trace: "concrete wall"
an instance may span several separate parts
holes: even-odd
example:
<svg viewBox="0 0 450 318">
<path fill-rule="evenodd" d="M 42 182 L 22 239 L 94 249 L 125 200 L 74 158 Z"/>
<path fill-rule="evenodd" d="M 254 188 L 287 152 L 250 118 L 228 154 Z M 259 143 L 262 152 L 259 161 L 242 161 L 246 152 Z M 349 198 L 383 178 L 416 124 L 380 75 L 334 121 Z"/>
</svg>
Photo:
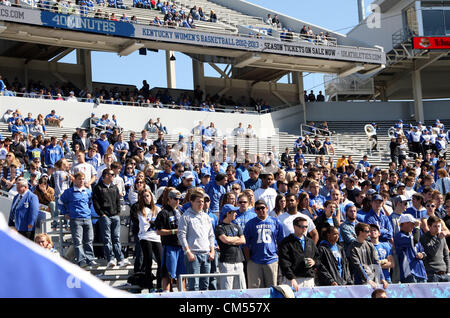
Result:
<svg viewBox="0 0 450 318">
<path fill-rule="evenodd" d="M 46 116 L 52 109 L 65 118 L 63 125 L 67 127 L 79 127 L 93 111 L 96 115 L 109 114 L 116 114 L 120 125 L 127 130 L 141 131 L 149 119 L 160 117 L 162 122 L 166 125 L 170 133 L 174 134 L 179 133 L 186 134 L 201 120 L 205 124 L 212 122 L 225 134 L 230 132 L 241 122 L 245 128 L 250 123 L 260 137 L 268 137 L 274 135 L 277 129 L 282 132 L 287 132 L 293 134 L 300 134 L 300 124 L 304 122 L 304 114 L 302 106 L 295 106 L 264 115 L 251 114 L 188 111 L 100 104 L 99 107 L 92 103 L 74 103 L 63 101 L 53 101 L 14 97 L 0 97 L 0 108 L 1 116 L 9 108 L 15 109 L 19 108 L 23 114 L 31 111 L 35 117 L 39 112 Z M 387 121 L 400 119 L 409 120 L 414 111 L 413 102 L 318 102 L 306 104 L 306 121 L 365 121 L 369 120 L 378 121 Z M 450 119 L 450 101 L 424 101 L 424 112 L 426 120 L 433 120 L 437 118 Z"/>
<path fill-rule="evenodd" d="M 170 133 L 180 133 L 185 134 L 191 130 L 201 120 L 205 125 L 214 122 L 216 128 L 220 129 L 223 133 L 230 132 L 241 122 L 245 128 L 251 123 L 255 131 L 262 137 L 271 136 L 275 132 L 270 114 L 261 115 L 253 114 L 227 113 L 213 112 L 187 111 L 141 107 L 102 104 L 97 106 L 93 103 L 84 103 L 35 99 L 15 97 L 6 97 L 4 96 L 0 98 L 0 110 L 2 117 L 8 108 L 14 109 L 18 109 L 24 114 L 31 112 L 35 116 L 40 113 L 46 116 L 52 109 L 56 110 L 57 115 L 64 117 L 63 126 L 68 127 L 79 127 L 92 112 L 98 116 L 107 113 L 111 116 L 115 114 L 121 126 L 126 130 L 131 130 L 138 131 L 142 130 L 150 118 L 156 120 L 157 116 L 161 118 L 161 122 L 166 126 Z"/>
<path fill-rule="evenodd" d="M 410 119 L 414 111 L 414 102 L 327 102 L 319 103 L 315 103 L 307 103 L 307 120 L 316 121 L 324 120 L 333 121 L 365 120 L 384 121 L 403 119 Z M 450 118 L 450 101 L 423 101 L 425 120 L 433 120 L 437 118 Z"/>
</svg>

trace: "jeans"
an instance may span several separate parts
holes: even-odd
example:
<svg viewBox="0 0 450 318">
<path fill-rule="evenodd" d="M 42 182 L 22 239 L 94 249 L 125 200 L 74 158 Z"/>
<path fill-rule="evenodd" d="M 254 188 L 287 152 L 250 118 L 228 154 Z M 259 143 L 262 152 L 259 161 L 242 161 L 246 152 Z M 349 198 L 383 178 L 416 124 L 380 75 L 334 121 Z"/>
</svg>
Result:
<svg viewBox="0 0 450 318">
<path fill-rule="evenodd" d="M 426 283 L 426 279 L 415 276 L 411 274 L 407 277 L 401 280 L 401 283 Z"/>
<path fill-rule="evenodd" d="M 218 265 L 219 251 L 216 250 L 215 253 L 214 260 L 211 261 L 211 268 L 210 273 L 214 274 L 218 272 Z M 217 284 L 217 277 L 213 276 L 215 277 L 210 277 L 209 282 L 209 290 L 216 290 L 218 289 Z"/>
<path fill-rule="evenodd" d="M 109 217 L 105 215 L 100 217 L 99 221 L 100 236 L 104 245 L 104 257 L 108 262 L 116 258 L 118 262 L 122 261 L 124 258 L 121 248 L 120 239 L 120 215 Z"/>
<path fill-rule="evenodd" d="M 450 275 L 446 274 L 428 274 L 428 282 L 450 282 Z"/>
<path fill-rule="evenodd" d="M 186 255 L 184 256 L 186 271 L 187 274 L 209 274 L 211 269 L 211 263 L 209 260 L 209 253 L 194 253 L 195 258 L 193 262 L 189 262 Z M 209 284 L 209 277 L 203 277 L 201 278 L 190 278 L 186 281 L 188 281 L 188 291 L 208 290 Z"/>
<path fill-rule="evenodd" d="M 93 226 L 90 218 L 70 218 L 70 227 L 74 246 L 75 254 L 75 260 L 78 265 L 89 264 L 94 260 L 93 245 Z"/>
</svg>

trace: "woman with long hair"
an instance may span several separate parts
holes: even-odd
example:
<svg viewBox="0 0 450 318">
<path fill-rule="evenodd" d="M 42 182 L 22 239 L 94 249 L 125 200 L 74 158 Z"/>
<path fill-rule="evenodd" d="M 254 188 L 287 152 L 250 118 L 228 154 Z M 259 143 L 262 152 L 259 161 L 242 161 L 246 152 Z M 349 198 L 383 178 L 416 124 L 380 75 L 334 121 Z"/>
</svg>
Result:
<svg viewBox="0 0 450 318">
<path fill-rule="evenodd" d="M 221 211 L 224 205 L 229 204 L 236 206 L 236 197 L 234 193 L 232 192 L 228 192 L 224 194 L 221 201 L 220 200 L 219 209 Z"/>
<path fill-rule="evenodd" d="M 311 218 L 311 220 L 315 220 L 317 218 L 317 214 L 314 211 L 310 206 L 310 203 L 309 196 L 307 192 L 301 192 L 298 197 L 299 205 L 298 203 L 298 208 L 299 212 L 303 213 Z"/>
<path fill-rule="evenodd" d="M 286 212 L 286 199 L 284 195 L 280 194 L 278 194 L 275 200 L 275 206 L 273 210 L 271 211 L 269 215 L 273 217 L 277 218 L 285 212 Z"/>
<path fill-rule="evenodd" d="M 161 290 L 161 269 L 162 249 L 161 238 L 157 233 L 155 223 L 156 217 L 160 210 L 154 203 L 153 196 L 150 190 L 146 189 L 139 194 L 138 207 L 139 232 L 138 236 L 140 245 L 143 253 L 143 261 L 145 269 L 145 282 L 146 286 L 150 291 L 154 291 L 154 287 L 152 279 L 152 265 L 153 255 L 157 263 L 157 281 L 156 288 Z"/>
<path fill-rule="evenodd" d="M 135 180 L 133 185 L 130 189 L 128 196 L 128 198 L 130 205 L 132 205 L 137 202 L 138 202 L 138 197 L 139 193 L 147 189 L 150 190 L 148 186 L 146 185 L 144 172 L 140 171 L 136 176 L 136 180 Z"/>
<path fill-rule="evenodd" d="M 248 195 L 249 201 L 249 209 L 253 208 L 254 206 L 255 201 L 254 192 L 250 189 L 245 189 L 243 192 Z"/>
</svg>

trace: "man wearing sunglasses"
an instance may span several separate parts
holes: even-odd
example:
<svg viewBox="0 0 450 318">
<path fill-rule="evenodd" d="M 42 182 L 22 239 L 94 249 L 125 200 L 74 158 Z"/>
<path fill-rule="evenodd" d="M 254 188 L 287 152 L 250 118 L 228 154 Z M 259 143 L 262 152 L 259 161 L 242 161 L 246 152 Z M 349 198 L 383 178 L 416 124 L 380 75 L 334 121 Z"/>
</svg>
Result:
<svg viewBox="0 0 450 318">
<path fill-rule="evenodd" d="M 264 200 L 259 200 L 255 202 L 255 211 L 258 216 L 248 221 L 244 229 L 244 234 L 246 242 L 244 249 L 244 254 L 247 261 L 247 266 L 248 288 L 267 288 L 277 284 L 278 264 L 278 259 L 277 248 L 278 244 L 284 237 L 284 232 L 282 224 L 275 218 L 269 216 L 267 204 Z"/>
<path fill-rule="evenodd" d="M 164 291 L 171 291 L 173 280 L 177 278 L 180 274 L 186 273 L 185 268 L 183 250 L 177 236 L 178 230 L 178 221 L 182 218 L 178 209 L 181 198 L 181 193 L 177 190 L 173 190 L 168 193 L 167 203 L 163 206 L 162 210 L 158 213 L 155 221 L 155 225 L 157 230 L 157 234 L 161 236 L 161 241 L 163 248 L 163 257 L 161 262 L 162 272 L 162 287 Z"/>
<path fill-rule="evenodd" d="M 294 218 L 293 223 L 294 233 L 292 233 L 281 241 L 278 249 L 280 268 L 282 273 L 283 279 L 282 283 L 291 285 L 297 292 L 300 287 L 314 287 L 314 269 L 318 262 L 319 258 L 318 250 L 314 242 L 311 238 L 307 237 L 308 225 L 307 219 L 301 216 Z"/>
</svg>

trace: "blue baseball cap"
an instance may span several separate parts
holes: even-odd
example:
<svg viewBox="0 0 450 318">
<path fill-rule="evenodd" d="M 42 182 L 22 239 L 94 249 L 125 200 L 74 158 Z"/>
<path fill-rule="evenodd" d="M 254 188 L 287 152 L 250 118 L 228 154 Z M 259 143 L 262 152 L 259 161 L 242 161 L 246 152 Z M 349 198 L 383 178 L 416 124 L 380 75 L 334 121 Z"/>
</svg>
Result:
<svg viewBox="0 0 450 318">
<path fill-rule="evenodd" d="M 383 199 L 381 195 L 377 194 L 372 197 L 372 201 L 383 201 Z"/>
<path fill-rule="evenodd" d="M 211 176 L 211 174 L 209 170 L 210 169 L 204 168 L 202 168 L 201 170 L 201 174 L 202 178 L 204 176 Z"/>
<path fill-rule="evenodd" d="M 227 213 L 231 212 L 232 211 L 238 211 L 239 209 L 239 207 L 236 207 L 231 204 L 225 204 L 222 209 L 220 215 L 220 220 L 222 220 L 226 217 Z"/>
</svg>

